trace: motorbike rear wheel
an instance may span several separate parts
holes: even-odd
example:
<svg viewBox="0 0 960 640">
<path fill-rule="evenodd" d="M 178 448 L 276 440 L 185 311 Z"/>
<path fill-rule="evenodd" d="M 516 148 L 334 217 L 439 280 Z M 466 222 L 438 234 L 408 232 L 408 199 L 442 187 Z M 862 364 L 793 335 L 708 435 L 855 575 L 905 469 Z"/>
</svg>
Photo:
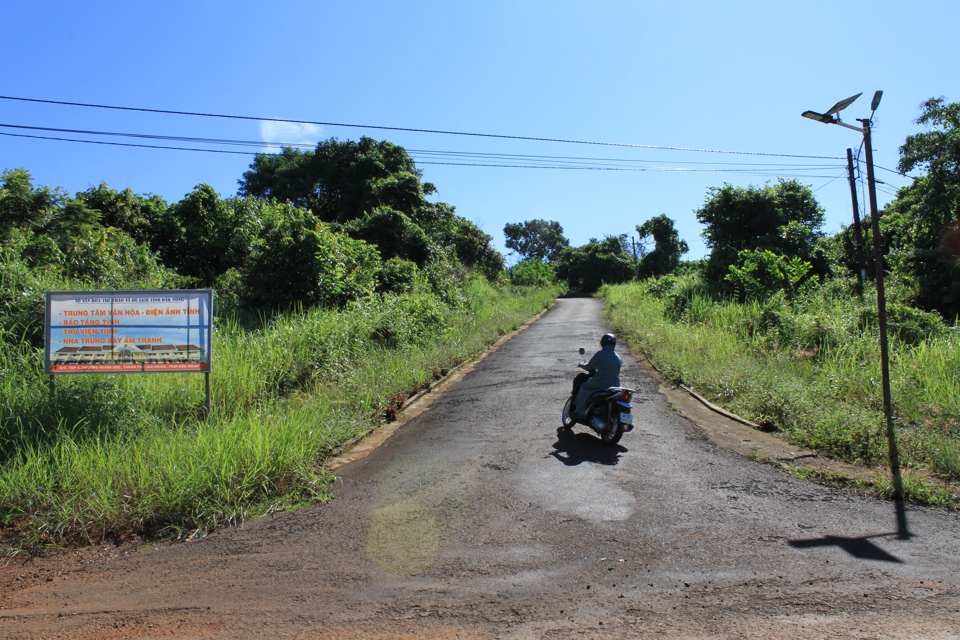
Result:
<svg viewBox="0 0 960 640">
<path fill-rule="evenodd" d="M 600 434 L 602 442 L 609 445 L 616 445 L 620 440 L 624 432 L 622 423 L 616 422 L 612 427 L 604 431 Z"/>
<path fill-rule="evenodd" d="M 562 411 L 562 426 L 565 428 L 570 428 L 577 422 L 573 419 L 572 415 L 574 408 L 574 397 L 570 396 L 567 400 Z"/>
</svg>

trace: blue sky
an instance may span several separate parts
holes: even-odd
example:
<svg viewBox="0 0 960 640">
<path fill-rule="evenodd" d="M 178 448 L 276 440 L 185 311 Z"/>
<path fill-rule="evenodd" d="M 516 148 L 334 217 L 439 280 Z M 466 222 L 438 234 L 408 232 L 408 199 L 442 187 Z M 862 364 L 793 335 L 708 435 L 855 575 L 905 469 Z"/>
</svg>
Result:
<svg viewBox="0 0 960 640">
<path fill-rule="evenodd" d="M 0 95 L 77 102 L 273 118 L 797 156 L 829 156 L 830 160 L 524 141 L 326 126 L 271 125 L 257 122 L 114 111 L 0 100 L 0 124 L 239 140 L 297 142 L 366 135 L 406 146 L 443 200 L 490 233 L 503 251 L 503 224 L 538 218 L 560 221 L 573 245 L 608 234 L 633 233 L 635 226 L 662 212 L 674 220 L 694 259 L 707 253 L 695 215 L 711 186 L 761 184 L 782 174 L 810 184 L 827 214 L 826 232 L 836 232 L 853 217 L 842 157 L 861 142 L 856 132 L 800 118 L 803 110 L 821 111 L 859 91 L 865 94 L 841 115 L 847 123 L 867 115 L 874 90 L 885 91 L 874 127 L 875 163 L 894 170 L 903 138 L 922 129 L 914 123 L 922 101 L 935 96 L 960 101 L 955 28 L 960 22 L 960 4 L 954 0 L 844 2 L 747 1 L 595 2 L 500 0 L 472 3 L 435 1 L 159 2 L 61 2 L 1 0 L 0 53 L 5 61 Z M 0 136 L 0 169 L 27 167 L 37 183 L 77 192 L 101 183 L 178 201 L 197 184 L 206 183 L 230 197 L 253 156 L 142 149 Z M 429 165 L 438 151 L 609 159 L 608 166 L 643 167 L 648 171 L 568 170 Z M 879 169 L 881 206 L 908 179 Z M 0 132 L 93 139 L 99 138 L 0 127 Z M 454 163 L 517 164 L 518 159 L 461 159 Z"/>
</svg>

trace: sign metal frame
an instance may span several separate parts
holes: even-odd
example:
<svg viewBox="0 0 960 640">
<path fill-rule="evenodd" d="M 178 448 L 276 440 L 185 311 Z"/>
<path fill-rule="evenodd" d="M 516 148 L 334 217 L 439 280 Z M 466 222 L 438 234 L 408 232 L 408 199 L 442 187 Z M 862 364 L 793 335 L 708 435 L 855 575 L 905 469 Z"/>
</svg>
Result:
<svg viewBox="0 0 960 640">
<path fill-rule="evenodd" d="M 170 289 L 166 290 L 50 291 L 45 293 L 44 348 L 44 372 L 50 376 L 51 399 L 55 393 L 55 375 L 153 373 L 203 373 L 205 378 L 207 414 L 210 409 L 210 374 L 212 366 L 213 289 Z"/>
</svg>

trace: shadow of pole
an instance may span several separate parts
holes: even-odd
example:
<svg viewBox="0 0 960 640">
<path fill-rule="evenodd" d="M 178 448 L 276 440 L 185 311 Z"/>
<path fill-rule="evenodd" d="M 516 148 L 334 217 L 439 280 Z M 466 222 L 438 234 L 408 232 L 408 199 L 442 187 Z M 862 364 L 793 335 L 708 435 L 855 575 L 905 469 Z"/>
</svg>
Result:
<svg viewBox="0 0 960 640">
<path fill-rule="evenodd" d="M 902 561 L 873 543 L 870 538 L 883 536 L 867 536 L 855 538 L 828 535 L 821 538 L 788 541 L 789 546 L 800 549 L 816 547 L 837 546 L 856 558 L 864 560 L 873 560 L 896 563 L 902 563 Z M 886 536 L 891 534 L 882 534 Z"/>
<path fill-rule="evenodd" d="M 895 500 L 895 505 L 897 525 L 897 538 L 901 540 L 907 540 L 914 536 L 909 532 L 907 522 L 905 504 L 903 498 Z"/>
</svg>

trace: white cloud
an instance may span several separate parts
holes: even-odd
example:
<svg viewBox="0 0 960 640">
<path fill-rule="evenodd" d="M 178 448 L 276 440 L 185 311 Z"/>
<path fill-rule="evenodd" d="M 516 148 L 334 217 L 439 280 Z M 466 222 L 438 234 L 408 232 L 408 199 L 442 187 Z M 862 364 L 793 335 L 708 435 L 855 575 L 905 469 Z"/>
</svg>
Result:
<svg viewBox="0 0 960 640">
<path fill-rule="evenodd" d="M 322 129 L 319 125 L 281 121 L 260 121 L 259 125 L 262 141 L 270 143 L 305 143 L 316 144 L 322 136 Z M 276 152 L 277 148 L 271 147 L 268 151 Z"/>
</svg>

